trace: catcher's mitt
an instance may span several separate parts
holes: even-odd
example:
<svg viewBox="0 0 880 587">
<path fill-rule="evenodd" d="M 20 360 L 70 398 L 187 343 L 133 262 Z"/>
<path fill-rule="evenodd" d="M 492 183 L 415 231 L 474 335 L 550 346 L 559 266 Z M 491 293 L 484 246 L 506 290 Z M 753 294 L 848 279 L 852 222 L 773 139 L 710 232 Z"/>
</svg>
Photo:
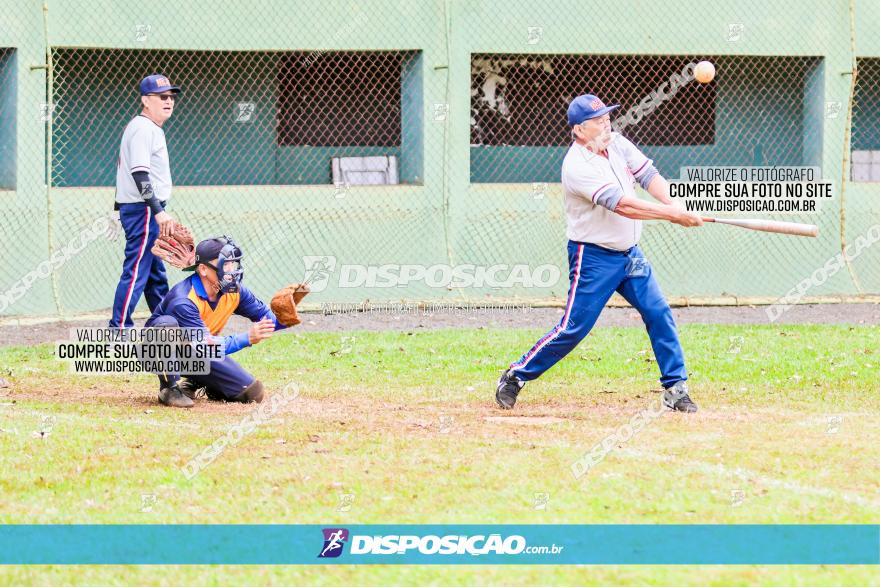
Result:
<svg viewBox="0 0 880 587">
<path fill-rule="evenodd" d="M 301 284 L 297 283 L 285 287 L 276 292 L 271 301 L 270 306 L 278 321 L 286 326 L 292 326 L 302 323 L 297 311 L 297 306 L 300 302 L 310 291 L 308 284 Z"/>
<path fill-rule="evenodd" d="M 195 262 L 195 245 L 192 232 L 185 226 L 176 222 L 173 234 L 169 236 L 164 236 L 160 235 L 156 240 L 151 250 L 153 254 L 174 267 L 181 269 L 192 266 Z"/>
</svg>

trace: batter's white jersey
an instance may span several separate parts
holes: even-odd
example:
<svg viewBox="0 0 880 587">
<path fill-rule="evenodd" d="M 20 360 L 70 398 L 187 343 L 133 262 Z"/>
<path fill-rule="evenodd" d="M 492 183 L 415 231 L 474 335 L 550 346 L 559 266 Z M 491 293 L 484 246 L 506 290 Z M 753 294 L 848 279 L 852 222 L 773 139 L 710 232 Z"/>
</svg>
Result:
<svg viewBox="0 0 880 587">
<path fill-rule="evenodd" d="M 165 134 L 161 127 L 143 115 L 138 115 L 127 124 L 122 137 L 117 165 L 116 186 L 116 202 L 121 203 L 137 203 L 144 202 L 132 176 L 132 172 L 143 171 L 148 172 L 155 197 L 160 201 L 165 201 L 171 196 L 172 182 Z"/>
<path fill-rule="evenodd" d="M 611 211 L 623 196 L 636 197 L 635 181 L 653 167 L 652 162 L 632 143 L 618 133 L 612 133 L 612 139 L 606 150 L 607 157 L 592 152 L 582 145 L 574 143 L 567 152 L 562 167 L 562 178 L 567 226 L 567 237 L 574 241 L 594 244 L 610 249 L 624 251 L 637 244 L 641 235 L 642 222 L 624 217 Z"/>
</svg>

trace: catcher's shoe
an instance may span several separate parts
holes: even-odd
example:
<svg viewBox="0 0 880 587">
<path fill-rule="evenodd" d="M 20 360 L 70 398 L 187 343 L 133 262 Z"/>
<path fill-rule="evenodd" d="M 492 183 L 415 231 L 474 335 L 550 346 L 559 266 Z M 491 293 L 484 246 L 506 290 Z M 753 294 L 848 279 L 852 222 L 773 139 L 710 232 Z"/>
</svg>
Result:
<svg viewBox="0 0 880 587">
<path fill-rule="evenodd" d="M 512 409 L 516 403 L 517 397 L 525 382 L 519 380 L 511 373 L 510 368 L 503 373 L 498 381 L 496 391 L 496 401 L 499 407 L 503 409 Z"/>
<path fill-rule="evenodd" d="M 158 395 L 159 402 L 167 406 L 181 408 L 191 408 L 194 404 L 193 400 L 182 393 L 180 389 L 176 384 L 172 386 L 161 389 Z"/>
<path fill-rule="evenodd" d="M 255 380 L 254 382 L 244 389 L 244 391 L 230 400 L 228 400 L 234 402 L 249 403 L 253 402 L 257 403 L 261 403 L 263 399 L 263 385 L 259 380 Z"/>
<path fill-rule="evenodd" d="M 178 387 L 183 395 L 194 401 L 198 397 L 206 395 L 206 389 L 204 386 L 200 386 L 191 379 L 187 377 L 183 377 L 178 382 Z"/>
<path fill-rule="evenodd" d="M 688 413 L 694 413 L 698 410 L 697 406 L 691 399 L 688 394 L 688 388 L 685 381 L 679 381 L 664 390 L 662 402 L 665 406 L 673 410 Z"/>
<path fill-rule="evenodd" d="M 217 388 L 207 387 L 205 390 L 206 398 L 211 401 L 222 402 L 235 401 L 228 398 Z"/>
</svg>

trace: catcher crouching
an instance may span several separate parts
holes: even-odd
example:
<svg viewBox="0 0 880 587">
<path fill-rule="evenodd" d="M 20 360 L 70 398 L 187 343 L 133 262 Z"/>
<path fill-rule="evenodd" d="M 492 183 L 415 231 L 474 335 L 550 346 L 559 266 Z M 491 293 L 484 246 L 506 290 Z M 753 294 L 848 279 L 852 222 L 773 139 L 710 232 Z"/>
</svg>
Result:
<svg viewBox="0 0 880 587">
<path fill-rule="evenodd" d="M 174 286 L 162 300 L 146 323 L 146 327 L 204 328 L 209 330 L 215 341 L 224 346 L 224 359 L 211 361 L 208 375 L 191 375 L 182 377 L 173 373 L 160 375 L 159 401 L 164 405 L 184 408 L 193 406 L 197 391 L 203 390 L 207 398 L 232 402 L 261 402 L 263 398 L 263 384 L 229 356 L 242 349 L 258 343 L 272 336 L 273 332 L 301 323 L 295 306 L 308 292 L 308 286 L 295 284 L 282 289 L 273 298 L 270 309 L 247 288 L 241 285 L 243 275 L 241 250 L 230 237 L 222 236 L 201 241 L 196 248 L 192 265 L 178 267 L 195 273 Z M 244 316 L 253 322 L 248 332 L 218 338 L 232 313 Z M 187 255 L 168 253 L 166 260 L 172 264 L 180 264 Z"/>
</svg>

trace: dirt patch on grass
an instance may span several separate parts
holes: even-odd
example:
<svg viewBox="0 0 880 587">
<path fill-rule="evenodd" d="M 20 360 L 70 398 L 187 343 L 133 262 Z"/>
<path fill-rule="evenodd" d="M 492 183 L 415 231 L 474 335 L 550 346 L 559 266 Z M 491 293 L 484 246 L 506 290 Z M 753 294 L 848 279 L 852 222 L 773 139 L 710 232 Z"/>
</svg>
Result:
<svg viewBox="0 0 880 587">
<path fill-rule="evenodd" d="M 512 310 L 488 309 L 470 309 L 460 312 L 416 312 L 397 314 L 359 312 L 335 314 L 306 313 L 302 324 L 296 327 L 296 332 L 403 331 L 422 329 L 455 328 L 551 328 L 563 314 L 560 308 L 525 308 Z M 835 324 L 880 325 L 880 305 L 869 303 L 802 305 L 791 307 L 775 324 Z M 87 320 L 83 321 L 59 321 L 28 325 L 0 325 L 0 346 L 39 344 L 69 339 L 70 328 L 106 326 L 106 320 Z M 770 324 L 764 307 L 747 306 L 739 307 L 688 307 L 674 308 L 673 313 L 678 324 Z M 596 327 L 644 327 L 639 314 L 631 308 L 615 308 L 605 308 Z M 225 330 L 227 334 L 247 331 L 248 322 L 241 317 L 233 316 Z M 142 325 L 144 320 L 138 320 L 137 324 Z"/>
<path fill-rule="evenodd" d="M 489 416 L 483 418 L 485 422 L 500 423 L 511 425 L 536 425 L 540 426 L 565 422 L 566 420 L 562 418 L 549 416 Z"/>
</svg>

